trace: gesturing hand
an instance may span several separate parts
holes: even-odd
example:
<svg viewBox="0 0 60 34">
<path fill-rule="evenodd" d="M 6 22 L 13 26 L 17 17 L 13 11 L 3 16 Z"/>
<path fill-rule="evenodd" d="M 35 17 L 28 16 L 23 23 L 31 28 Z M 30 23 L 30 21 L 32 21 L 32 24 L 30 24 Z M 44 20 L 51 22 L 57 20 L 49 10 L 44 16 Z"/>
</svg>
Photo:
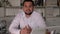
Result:
<svg viewBox="0 0 60 34">
<path fill-rule="evenodd" d="M 28 26 L 30 25 L 26 26 L 22 29 L 21 29 L 20 33 L 23 34 L 30 34 L 32 30 L 30 26 Z"/>
</svg>

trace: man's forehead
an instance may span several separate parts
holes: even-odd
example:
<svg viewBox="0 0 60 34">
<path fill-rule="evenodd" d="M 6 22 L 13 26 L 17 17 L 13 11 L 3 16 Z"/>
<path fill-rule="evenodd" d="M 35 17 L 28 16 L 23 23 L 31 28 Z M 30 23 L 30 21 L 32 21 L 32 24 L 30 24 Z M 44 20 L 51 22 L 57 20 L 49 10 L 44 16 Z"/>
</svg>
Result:
<svg viewBox="0 0 60 34">
<path fill-rule="evenodd" d="M 32 2 L 26 2 L 23 4 L 32 4 Z"/>
</svg>

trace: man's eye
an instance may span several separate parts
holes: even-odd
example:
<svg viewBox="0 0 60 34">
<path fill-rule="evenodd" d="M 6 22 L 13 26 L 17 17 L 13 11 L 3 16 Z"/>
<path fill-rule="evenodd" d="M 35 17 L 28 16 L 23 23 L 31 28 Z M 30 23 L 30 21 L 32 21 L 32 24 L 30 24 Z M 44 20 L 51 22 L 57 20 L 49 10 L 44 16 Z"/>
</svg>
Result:
<svg viewBox="0 0 60 34">
<path fill-rule="evenodd" d="M 28 7 L 33 7 L 31 5 Z"/>
<path fill-rule="evenodd" d="M 26 5 L 25 7 L 27 7 Z"/>
<path fill-rule="evenodd" d="M 33 7 L 31 6 L 23 6 L 26 7 Z"/>
</svg>

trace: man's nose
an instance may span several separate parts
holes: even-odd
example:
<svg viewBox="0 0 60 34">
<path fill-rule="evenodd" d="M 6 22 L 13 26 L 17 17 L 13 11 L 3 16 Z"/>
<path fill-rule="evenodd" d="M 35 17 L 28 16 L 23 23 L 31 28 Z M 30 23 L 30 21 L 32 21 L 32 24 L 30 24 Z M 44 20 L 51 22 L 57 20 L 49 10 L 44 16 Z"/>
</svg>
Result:
<svg viewBox="0 0 60 34">
<path fill-rule="evenodd" d="M 27 11 L 30 11 L 29 7 L 28 9 L 27 7 Z"/>
</svg>

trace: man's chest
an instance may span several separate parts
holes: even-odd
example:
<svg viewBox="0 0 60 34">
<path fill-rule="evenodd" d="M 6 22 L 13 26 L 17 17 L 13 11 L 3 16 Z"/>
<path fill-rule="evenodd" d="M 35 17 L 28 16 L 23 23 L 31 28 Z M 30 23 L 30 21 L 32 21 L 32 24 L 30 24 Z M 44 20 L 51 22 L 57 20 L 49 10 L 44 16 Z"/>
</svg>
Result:
<svg viewBox="0 0 60 34">
<path fill-rule="evenodd" d="M 34 29 L 38 27 L 38 23 L 36 19 L 32 18 L 31 19 L 21 18 L 20 21 L 20 27 L 23 28 L 24 28 L 24 27 L 29 25 L 32 29 Z"/>
</svg>

